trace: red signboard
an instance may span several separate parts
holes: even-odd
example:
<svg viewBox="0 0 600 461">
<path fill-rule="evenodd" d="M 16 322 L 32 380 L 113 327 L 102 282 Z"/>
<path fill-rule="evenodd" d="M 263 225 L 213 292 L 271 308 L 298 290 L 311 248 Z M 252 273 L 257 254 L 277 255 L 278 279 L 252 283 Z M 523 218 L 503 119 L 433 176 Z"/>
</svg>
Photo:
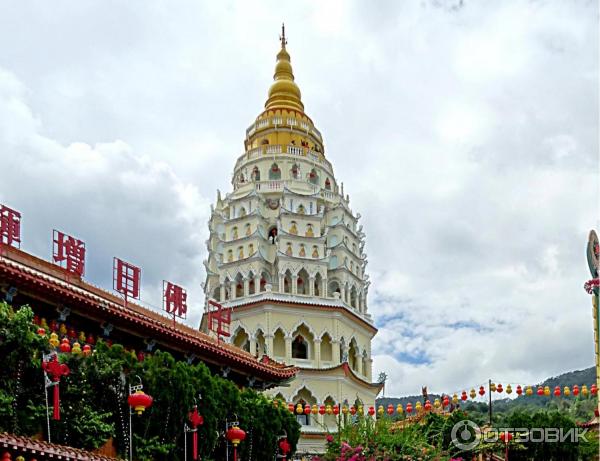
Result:
<svg viewBox="0 0 600 461">
<path fill-rule="evenodd" d="M 226 308 L 212 299 L 209 299 L 207 308 L 208 322 L 208 328 L 216 333 L 218 339 L 222 336 L 229 337 L 230 335 L 231 312 L 231 308 Z"/>
<path fill-rule="evenodd" d="M 86 250 L 84 242 L 80 240 L 56 230 L 53 230 L 53 260 L 66 270 L 66 271 L 79 277 L 83 276 L 85 272 L 85 256 Z"/>
<path fill-rule="evenodd" d="M 186 318 L 187 308 L 187 294 L 186 290 L 179 286 L 167 281 L 163 281 L 163 306 L 166 312 L 174 316 L 175 317 Z"/>
<path fill-rule="evenodd" d="M 124 296 L 126 302 L 128 298 L 140 299 L 140 288 L 141 270 L 140 268 L 115 257 L 113 260 L 113 289 Z"/>
<path fill-rule="evenodd" d="M 3 244 L 20 248 L 21 238 L 20 232 L 21 214 L 14 210 L 3 205 L 0 205 L 0 244 Z"/>
</svg>

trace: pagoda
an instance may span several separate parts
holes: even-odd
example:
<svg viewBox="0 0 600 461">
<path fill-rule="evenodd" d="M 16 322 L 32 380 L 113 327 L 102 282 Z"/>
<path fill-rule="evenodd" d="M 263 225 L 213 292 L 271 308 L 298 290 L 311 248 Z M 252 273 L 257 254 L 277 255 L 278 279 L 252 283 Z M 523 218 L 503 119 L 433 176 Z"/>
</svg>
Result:
<svg viewBox="0 0 600 461">
<path fill-rule="evenodd" d="M 334 175 L 332 165 L 326 156 L 322 135 L 304 109 L 300 90 L 295 81 L 283 28 L 280 49 L 277 55 L 274 77 L 264 109 L 246 131 L 243 154 L 236 161 L 232 177 L 232 191 L 224 196 L 219 193 L 209 221 L 208 259 L 204 262 L 207 274 L 204 286 L 206 297 L 231 308 L 231 343 L 262 359 L 282 362 L 300 368 L 296 378 L 287 385 L 275 387 L 265 391 L 271 396 L 302 407 L 328 405 L 362 406 L 363 411 L 374 404 L 382 383 L 372 383 L 371 340 L 377 331 L 367 309 L 367 295 L 370 282 L 366 272 L 365 237 L 358 215 L 351 210 L 348 197 Z M 311 453 L 323 451 L 325 433 L 336 430 L 336 417 L 332 414 L 313 414 L 297 414 L 303 434 L 297 451 Z"/>
</svg>

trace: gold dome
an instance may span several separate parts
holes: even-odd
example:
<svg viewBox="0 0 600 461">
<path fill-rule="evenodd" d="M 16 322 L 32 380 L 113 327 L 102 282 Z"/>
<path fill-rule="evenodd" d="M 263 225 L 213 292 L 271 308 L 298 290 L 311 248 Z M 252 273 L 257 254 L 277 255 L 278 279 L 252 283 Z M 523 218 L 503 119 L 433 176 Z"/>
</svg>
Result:
<svg viewBox="0 0 600 461">
<path fill-rule="evenodd" d="M 274 76 L 274 82 L 271 86 L 268 93 L 268 99 L 265 104 L 265 109 L 282 108 L 304 111 L 304 107 L 301 98 L 301 93 L 299 87 L 294 81 L 294 76 L 290 60 L 290 56 L 285 47 L 287 43 L 285 36 L 285 29 L 282 25 L 281 45 L 281 49 L 277 55 L 277 61 Z"/>
</svg>

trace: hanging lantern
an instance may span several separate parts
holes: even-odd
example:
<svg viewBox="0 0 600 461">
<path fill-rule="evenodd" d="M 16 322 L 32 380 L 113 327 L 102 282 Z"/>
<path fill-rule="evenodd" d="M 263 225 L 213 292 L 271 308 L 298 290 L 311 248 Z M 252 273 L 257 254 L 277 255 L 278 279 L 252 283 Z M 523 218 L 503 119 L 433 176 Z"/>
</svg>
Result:
<svg viewBox="0 0 600 461">
<path fill-rule="evenodd" d="M 437 398 L 435 399 L 433 404 L 434 408 L 438 409 L 441 405 L 441 403 L 439 399 L 440 398 Z"/>
<path fill-rule="evenodd" d="M 377 412 L 379 416 L 383 416 L 385 412 L 383 405 L 379 405 L 378 410 L 377 408 Z"/>
<path fill-rule="evenodd" d="M 469 395 L 469 396 L 471 399 L 475 399 L 477 395 L 476 391 L 474 390 L 476 389 L 471 389 Z"/>
<path fill-rule="evenodd" d="M 461 399 L 463 402 L 467 400 L 468 398 L 466 391 L 462 391 L 461 398 Z"/>
<path fill-rule="evenodd" d="M 333 407 L 329 404 L 327 405 L 326 406 L 326 414 L 331 415 L 333 411 L 332 408 Z"/>
<path fill-rule="evenodd" d="M 279 400 L 275 399 L 272 401 L 273 405 L 274 408 L 278 408 L 278 401 Z"/>
<path fill-rule="evenodd" d="M 573 388 L 573 394 L 574 396 L 578 396 L 580 391 L 578 385 L 574 385 Z"/>
<path fill-rule="evenodd" d="M 291 450 L 291 446 L 289 442 L 288 443 L 287 438 L 284 438 L 279 441 L 279 449 L 281 453 L 283 456 L 284 461 L 287 457 L 287 455 Z"/>
<path fill-rule="evenodd" d="M 305 415 L 309 415 L 311 412 L 311 406 L 308 404 L 307 403 L 304 407 L 304 413 Z"/>
<path fill-rule="evenodd" d="M 506 391 L 506 394 L 510 395 L 512 392 L 512 388 L 510 384 L 508 384 L 505 391 Z"/>
<path fill-rule="evenodd" d="M 92 353 L 92 349 L 90 345 L 88 344 L 87 344 L 83 346 L 82 351 L 82 352 L 85 357 L 89 357 Z"/>
<path fill-rule="evenodd" d="M 142 415 L 146 409 L 152 406 L 153 398 L 141 390 L 137 390 L 132 394 L 129 395 L 127 401 L 129 406 L 132 407 L 138 416 Z"/>
<path fill-rule="evenodd" d="M 526 395 L 529 396 L 533 395 L 533 390 L 531 386 L 527 386 L 526 391 Z"/>
<path fill-rule="evenodd" d="M 318 406 L 315 404 L 313 404 L 311 408 L 309 409 L 311 409 L 311 413 L 314 415 L 318 414 L 319 410 Z"/>
<path fill-rule="evenodd" d="M 46 331 L 43 327 L 39 326 L 37 330 L 37 334 L 40 336 L 44 336 L 46 335 Z"/>
<path fill-rule="evenodd" d="M 84 344 L 86 341 L 86 336 L 84 332 L 85 331 L 80 331 L 79 335 L 78 336 L 78 341 L 82 344 Z"/>
<path fill-rule="evenodd" d="M 237 461 L 237 446 L 245 439 L 246 435 L 245 431 L 236 426 L 233 426 L 227 430 L 226 435 L 227 439 L 231 442 L 234 448 L 234 461 Z"/>
<path fill-rule="evenodd" d="M 479 394 L 482 398 L 484 396 L 486 392 L 485 391 L 485 390 L 484 386 L 480 386 L 479 390 Z"/>
<path fill-rule="evenodd" d="M 550 396 L 551 394 L 551 392 L 549 386 L 545 386 L 544 389 L 544 395 L 546 396 Z"/>
<path fill-rule="evenodd" d="M 425 411 L 430 411 L 432 407 L 432 406 L 429 400 L 428 399 L 425 403 L 424 408 Z"/>
<path fill-rule="evenodd" d="M 357 411 L 359 415 L 363 415 L 364 413 L 364 409 L 363 405 L 359 405 Z"/>
<path fill-rule="evenodd" d="M 398 414 L 402 414 L 404 411 L 403 406 L 400 404 L 398 404 L 396 408 L 397 415 Z M 408 406 L 407 407 L 408 409 Z M 392 408 L 393 410 L 393 407 Z"/>
<path fill-rule="evenodd" d="M 496 390 L 498 393 L 502 393 L 503 392 L 503 388 L 502 384 L 498 384 L 496 388 Z"/>
<path fill-rule="evenodd" d="M 58 331 L 58 324 L 56 320 L 52 320 L 49 325 L 48 323 L 47 323 L 45 318 L 42 318 L 40 324 L 40 325 L 48 330 L 49 329 L 54 332 Z"/>
<path fill-rule="evenodd" d="M 342 408 L 342 412 L 345 416 L 348 412 L 348 409 L 347 405 L 343 405 Z"/>
<path fill-rule="evenodd" d="M 60 344 L 59 348 L 61 352 L 65 353 L 69 353 L 71 350 L 71 346 L 68 339 L 67 338 L 63 338 Z"/>
<path fill-rule="evenodd" d="M 449 406 L 450 402 L 449 401 L 449 397 L 446 395 L 445 395 L 442 400 L 442 404 L 444 408 L 445 407 Z"/>
<path fill-rule="evenodd" d="M 587 386 L 588 385 L 582 385 L 581 389 L 581 393 L 583 397 L 587 397 L 589 393 Z"/>
<path fill-rule="evenodd" d="M 537 390 L 537 395 L 540 396 L 544 395 L 544 390 L 542 386 L 539 386 Z"/>
<path fill-rule="evenodd" d="M 324 415 L 326 413 L 326 409 L 324 405 L 320 405 L 319 409 L 319 413 L 320 415 Z"/>
<path fill-rule="evenodd" d="M 75 341 L 73 344 L 71 351 L 72 353 L 73 354 L 77 356 L 82 354 L 81 346 L 80 346 L 79 342 Z"/>
<path fill-rule="evenodd" d="M 143 362 L 145 359 L 145 355 L 143 351 L 138 351 L 136 359 L 137 357 L 138 362 Z"/>
<path fill-rule="evenodd" d="M 571 392 L 569 387 L 567 386 L 565 386 L 563 390 L 563 394 L 566 396 L 570 396 Z"/>
<path fill-rule="evenodd" d="M 412 404 L 410 403 L 409 402 L 406 406 L 406 412 L 409 414 L 411 414 L 413 410 Z M 401 405 L 399 405 L 400 410 L 401 409 Z"/>
<path fill-rule="evenodd" d="M 518 396 L 520 396 L 524 393 L 523 392 L 521 385 L 517 385 L 516 392 Z M 508 393 L 508 388 L 507 391 Z"/>
<path fill-rule="evenodd" d="M 418 412 L 422 410 L 422 405 L 420 401 L 417 401 L 415 405 L 415 410 Z"/>
<path fill-rule="evenodd" d="M 42 367 L 46 374 L 49 375 L 54 387 L 53 404 L 53 420 L 60 420 L 60 405 L 59 386 L 60 378 L 63 376 L 67 376 L 70 372 L 70 368 L 65 364 L 58 363 L 58 358 L 55 353 L 49 361 L 42 361 Z"/>
<path fill-rule="evenodd" d="M 301 403 L 298 403 L 296 407 L 296 413 L 299 414 L 303 414 L 303 407 Z"/>
<path fill-rule="evenodd" d="M 199 414 L 197 407 L 195 405 L 193 410 L 189 412 L 188 417 L 190 422 L 190 426 L 193 432 L 193 442 L 192 446 L 193 454 L 193 459 L 196 460 L 198 459 L 198 426 L 202 425 L 204 422 L 203 416 Z"/>
<path fill-rule="evenodd" d="M 507 431 L 503 432 L 502 431 L 499 435 L 499 439 L 503 442 L 508 444 L 513 437 L 511 433 Z"/>
<path fill-rule="evenodd" d="M 293 403 L 289 403 L 288 406 L 288 410 L 291 412 L 289 413 L 294 413 L 295 408 Z"/>
<path fill-rule="evenodd" d="M 335 416 L 339 415 L 339 405 L 334 405 L 333 408 L 333 413 Z"/>
<path fill-rule="evenodd" d="M 67 328 L 64 323 L 61 323 L 59 327 L 58 333 L 59 331 L 60 336 L 66 336 L 67 334 Z"/>
<path fill-rule="evenodd" d="M 75 329 L 74 328 L 70 328 L 68 331 L 68 337 L 72 339 L 76 339 L 77 337 L 77 333 Z"/>
<path fill-rule="evenodd" d="M 491 383 L 489 387 L 490 387 L 490 391 L 493 392 L 497 391 L 496 390 L 496 386 L 495 383 Z"/>
<path fill-rule="evenodd" d="M 595 383 L 591 385 L 590 390 L 591 394 L 593 395 L 597 395 L 598 389 L 596 384 Z"/>
<path fill-rule="evenodd" d="M 457 405 L 459 400 L 457 394 L 455 393 L 452 398 L 452 403 L 455 405 Z"/>
<path fill-rule="evenodd" d="M 375 412 L 375 410 L 374 406 L 370 406 L 368 410 L 369 417 L 370 416 L 374 416 Z"/>
<path fill-rule="evenodd" d="M 95 340 L 93 336 L 94 335 L 89 334 L 86 340 L 87 343 L 91 345 L 95 345 Z"/>
<path fill-rule="evenodd" d="M 388 415 L 392 415 L 394 412 L 394 408 L 392 404 L 389 404 L 387 408 L 387 411 Z"/>
<path fill-rule="evenodd" d="M 50 335 L 49 343 L 53 349 L 57 348 L 60 342 L 57 334 L 53 332 Z"/>
<path fill-rule="evenodd" d="M 349 411 L 352 416 L 354 416 L 355 415 L 357 410 L 356 409 L 354 406 L 350 406 L 350 407 Z"/>
<path fill-rule="evenodd" d="M 557 397 L 561 395 L 561 391 L 559 386 L 556 386 L 553 393 L 555 397 L 556 396 Z"/>
</svg>

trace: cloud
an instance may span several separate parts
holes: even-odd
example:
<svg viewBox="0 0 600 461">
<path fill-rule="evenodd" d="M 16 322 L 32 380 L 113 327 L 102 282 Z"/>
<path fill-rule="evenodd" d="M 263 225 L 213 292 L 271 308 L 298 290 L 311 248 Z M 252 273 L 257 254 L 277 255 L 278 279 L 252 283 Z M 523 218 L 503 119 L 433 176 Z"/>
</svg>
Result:
<svg viewBox="0 0 600 461">
<path fill-rule="evenodd" d="M 326 138 L 326 152 L 365 226 L 371 281 L 369 307 L 380 330 L 373 343 L 375 376 L 382 370 L 390 375 L 386 394 L 413 394 L 426 384 L 433 392 L 461 390 L 489 379 L 530 382 L 594 363 L 589 298 L 580 287 L 588 277 L 583 249 L 588 230 L 598 225 L 598 7 L 595 2 L 519 1 L 432 1 L 367 4 L 362 2 L 235 3 L 190 2 L 167 8 L 163 3 L 149 1 L 141 11 L 123 4 L 52 6 L 23 2 L 0 19 L 0 40 L 14 45 L 0 49 L 0 156 L 4 170 L 18 173 L 3 175 L 0 200 L 24 212 L 25 248 L 47 257 L 51 229 L 58 226 L 86 240 L 90 246 L 89 280 L 110 287 L 111 256 L 119 255 L 144 267 L 144 297 L 159 305 L 161 280 L 169 277 L 187 287 L 199 311 L 208 213 L 217 188 L 229 191 L 232 166 L 243 149 L 244 130 L 261 110 L 272 75 L 280 23 L 285 20 L 292 62 L 306 109 Z"/>
</svg>

